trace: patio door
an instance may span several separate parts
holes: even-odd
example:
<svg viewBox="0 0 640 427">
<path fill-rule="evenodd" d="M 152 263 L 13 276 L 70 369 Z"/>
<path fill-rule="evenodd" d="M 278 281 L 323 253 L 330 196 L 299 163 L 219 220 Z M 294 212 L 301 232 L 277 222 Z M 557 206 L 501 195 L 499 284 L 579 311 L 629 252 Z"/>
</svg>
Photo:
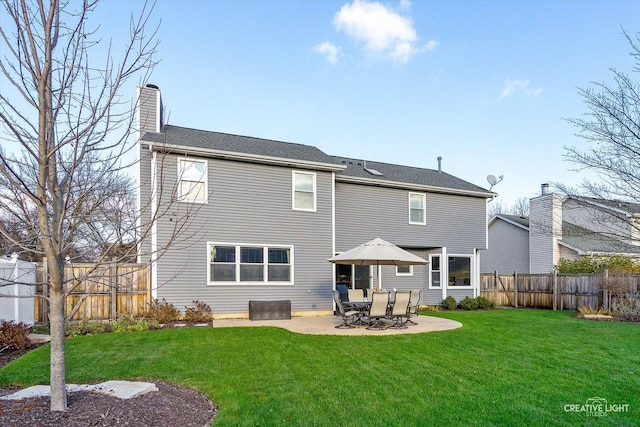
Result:
<svg viewBox="0 0 640 427">
<path fill-rule="evenodd" d="M 354 265 L 354 289 L 369 289 L 371 286 L 371 267 L 367 265 Z"/>
</svg>

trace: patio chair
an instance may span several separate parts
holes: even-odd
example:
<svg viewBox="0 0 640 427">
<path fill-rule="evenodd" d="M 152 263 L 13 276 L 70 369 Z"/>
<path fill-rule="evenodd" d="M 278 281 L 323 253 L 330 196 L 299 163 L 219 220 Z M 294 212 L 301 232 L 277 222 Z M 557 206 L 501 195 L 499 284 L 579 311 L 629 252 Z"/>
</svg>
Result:
<svg viewBox="0 0 640 427">
<path fill-rule="evenodd" d="M 360 315 L 360 312 L 356 310 L 345 311 L 344 307 L 340 299 L 340 292 L 334 289 L 333 294 L 334 299 L 338 313 L 342 316 L 343 323 L 334 327 L 339 329 L 348 328 L 356 328 L 351 324 L 356 321 L 356 317 Z"/>
<path fill-rule="evenodd" d="M 372 289 L 367 289 L 367 295 L 368 301 L 372 301 L 373 295 L 374 292 L 378 291 L 378 290 L 374 288 Z"/>
<path fill-rule="evenodd" d="M 408 310 L 410 299 L 411 293 L 408 291 L 397 291 L 395 295 L 395 301 L 390 314 L 390 319 L 394 322 L 391 328 L 398 329 L 406 329 L 407 327 L 403 319 L 406 319 L 408 315 Z"/>
<path fill-rule="evenodd" d="M 349 302 L 364 302 L 364 293 L 363 289 L 350 289 L 348 290 Z"/>
<path fill-rule="evenodd" d="M 421 293 L 421 289 L 415 289 L 411 291 L 410 302 L 407 311 L 407 319 L 404 323 L 408 326 L 413 325 L 417 325 L 417 323 L 411 320 L 411 316 L 415 315 L 416 317 L 418 314 L 419 302 Z"/>
<path fill-rule="evenodd" d="M 374 292 L 372 295 L 372 300 L 368 315 L 369 323 L 367 329 L 376 330 L 383 330 L 387 328 L 387 319 L 385 319 L 387 312 L 387 308 L 389 300 L 389 294 L 385 292 Z"/>
</svg>

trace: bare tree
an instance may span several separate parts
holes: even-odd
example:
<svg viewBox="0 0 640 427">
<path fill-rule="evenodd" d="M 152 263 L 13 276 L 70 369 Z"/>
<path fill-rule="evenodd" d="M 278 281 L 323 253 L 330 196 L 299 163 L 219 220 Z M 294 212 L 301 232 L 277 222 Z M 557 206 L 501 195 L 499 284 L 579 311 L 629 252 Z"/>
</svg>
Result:
<svg viewBox="0 0 640 427">
<path fill-rule="evenodd" d="M 111 44 L 99 39 L 98 30 L 89 28 L 89 17 L 98 5 L 98 0 L 75 2 L 15 0 L 1 0 L 5 11 L 0 26 L 1 51 L 0 76 L 3 90 L 0 94 L 0 119 L 4 141 L 0 153 L 0 208 L 12 218 L 24 220 L 38 240 L 38 248 L 33 250 L 45 256 L 49 275 L 49 315 L 51 338 L 50 382 L 51 386 L 51 410 L 63 412 L 66 408 L 64 301 L 69 289 L 65 287 L 64 274 L 65 257 L 90 246 L 96 234 L 121 238 L 116 230 L 108 231 L 108 226 L 100 222 L 100 214 L 114 199 L 123 201 L 110 190 L 124 179 L 122 175 L 127 166 L 123 161 L 125 154 L 136 147 L 133 135 L 134 104 L 123 100 L 121 93 L 126 82 L 136 74 L 143 80 L 155 64 L 153 57 L 157 47 L 155 32 L 147 34 L 145 29 L 152 10 L 146 4 L 138 17 L 132 17 L 130 23 L 130 37 L 118 60 L 114 60 Z M 92 56 L 94 52 L 105 61 L 100 63 Z"/>
<path fill-rule="evenodd" d="M 519 197 L 514 203 L 509 210 L 510 214 L 519 216 L 524 217 L 529 217 L 529 199 L 526 197 Z"/>
<path fill-rule="evenodd" d="M 589 169 L 595 171 L 601 180 L 597 183 L 585 182 L 582 188 L 596 197 L 619 198 L 629 200 L 640 200 L 640 175 L 638 169 L 640 157 L 640 87 L 629 75 L 624 72 L 611 68 L 615 83 L 592 82 L 590 87 L 578 89 L 589 111 L 580 119 L 567 119 L 578 128 L 578 136 L 589 143 L 588 148 L 566 147 L 566 158 L 574 163 L 581 169 Z M 640 71 L 640 34 L 633 38 L 625 32 L 625 36 L 629 42 L 632 50 L 630 54 L 639 62 L 633 69 L 634 73 Z"/>
<path fill-rule="evenodd" d="M 640 85 L 627 73 L 611 68 L 614 83 L 592 82 L 589 87 L 579 89 L 579 93 L 583 99 L 588 111 L 580 118 L 568 119 L 578 130 L 577 135 L 587 143 L 585 147 L 565 147 L 566 151 L 565 158 L 574 163 L 578 170 L 589 170 L 595 172 L 599 178 L 597 182 L 585 180 L 578 189 L 573 189 L 557 184 L 560 189 L 567 194 L 623 203 L 640 203 Z M 637 63 L 631 71 L 640 72 L 640 33 L 633 37 L 623 30 L 624 35 L 632 48 L 630 54 Z M 617 213 L 621 215 L 614 222 L 624 221 L 635 226 L 624 217 L 625 213 L 610 204 L 602 204 L 602 209 L 606 211 L 604 218 L 610 218 Z"/>
<path fill-rule="evenodd" d="M 493 201 L 489 204 L 488 213 L 488 217 L 491 218 L 498 214 L 515 215 L 525 217 L 529 217 L 529 199 L 526 197 L 519 197 L 513 204 L 509 206 L 505 206 L 501 201 Z"/>
</svg>

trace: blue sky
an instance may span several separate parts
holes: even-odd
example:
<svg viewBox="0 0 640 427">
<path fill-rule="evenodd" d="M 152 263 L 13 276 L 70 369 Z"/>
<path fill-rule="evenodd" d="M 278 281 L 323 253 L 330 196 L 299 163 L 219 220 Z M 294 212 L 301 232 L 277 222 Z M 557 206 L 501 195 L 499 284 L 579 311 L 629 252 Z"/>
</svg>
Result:
<svg viewBox="0 0 640 427">
<path fill-rule="evenodd" d="M 518 198 L 537 196 L 543 181 L 576 185 L 589 174 L 568 171 L 576 166 L 563 160 L 564 146 L 585 145 L 574 134 L 576 129 L 562 118 L 579 118 L 586 110 L 577 90 L 593 81 L 611 81 L 610 66 L 630 72 L 633 64 L 622 28 L 633 34 L 639 31 L 640 1 L 310 1 L 185 1 L 159 0 L 151 21 L 160 21 L 158 65 L 149 80 L 160 87 L 170 124 L 317 146 L 329 154 L 436 169 L 439 155 L 445 171 L 488 189 L 487 174 L 505 177 L 494 189 L 506 206 Z M 116 38 L 126 29 L 128 13 L 138 10 L 140 1 L 109 0 L 101 4 L 97 18 L 106 20 L 102 30 Z"/>
</svg>

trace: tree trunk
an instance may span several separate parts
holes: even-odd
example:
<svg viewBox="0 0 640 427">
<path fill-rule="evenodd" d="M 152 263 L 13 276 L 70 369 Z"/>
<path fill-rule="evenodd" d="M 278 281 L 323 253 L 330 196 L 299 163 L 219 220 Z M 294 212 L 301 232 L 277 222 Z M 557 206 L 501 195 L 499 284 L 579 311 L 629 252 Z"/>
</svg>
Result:
<svg viewBox="0 0 640 427">
<path fill-rule="evenodd" d="M 51 340 L 50 349 L 50 409 L 53 411 L 65 411 L 67 407 L 65 368 L 65 330 L 64 307 L 65 300 L 63 289 L 63 276 L 52 274 L 50 281 L 51 289 L 49 298 L 50 304 L 50 316 L 49 314 Z M 61 271 L 57 267 L 56 271 Z"/>
</svg>

